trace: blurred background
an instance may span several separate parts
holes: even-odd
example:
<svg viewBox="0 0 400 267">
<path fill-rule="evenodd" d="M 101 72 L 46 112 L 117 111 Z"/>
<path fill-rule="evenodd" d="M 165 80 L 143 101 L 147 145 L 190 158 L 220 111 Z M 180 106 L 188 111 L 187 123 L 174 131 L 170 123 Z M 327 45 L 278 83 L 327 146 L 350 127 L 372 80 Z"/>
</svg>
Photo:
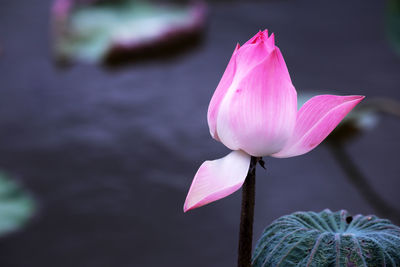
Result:
<svg viewBox="0 0 400 267">
<path fill-rule="evenodd" d="M 400 99 L 400 74 L 398 1 L 357 0 L 216 1 L 178 4 L 179 9 L 170 9 L 165 0 L 162 5 L 153 3 L 134 16 L 131 27 L 115 40 L 109 34 L 114 28 L 103 29 L 115 22 L 111 15 L 87 12 L 100 6 L 84 0 L 76 8 L 46 0 L 30 3 L 20 0 L 9 1 L 1 0 L 0 8 L 0 168 L 6 182 L 0 184 L 0 267 L 173 266 L 236 266 L 241 191 L 217 202 L 183 214 L 183 204 L 194 174 L 203 161 L 224 156 L 229 150 L 210 137 L 206 119 L 208 104 L 237 42 L 243 43 L 258 31 L 266 28 L 276 34 L 277 44 L 283 53 L 294 84 L 299 94 L 329 92 L 336 94 L 364 94 L 370 102 L 373 121 L 350 137 L 332 139 L 304 156 L 286 159 L 264 158 L 267 170 L 257 169 L 254 241 L 258 239 L 264 227 L 280 216 L 296 211 L 313 211 L 346 209 L 352 213 L 376 214 L 400 224 L 400 181 L 399 148 L 400 125 L 398 103 Z M 71 37 L 71 32 L 92 27 L 94 22 L 96 29 L 92 37 Z"/>
</svg>

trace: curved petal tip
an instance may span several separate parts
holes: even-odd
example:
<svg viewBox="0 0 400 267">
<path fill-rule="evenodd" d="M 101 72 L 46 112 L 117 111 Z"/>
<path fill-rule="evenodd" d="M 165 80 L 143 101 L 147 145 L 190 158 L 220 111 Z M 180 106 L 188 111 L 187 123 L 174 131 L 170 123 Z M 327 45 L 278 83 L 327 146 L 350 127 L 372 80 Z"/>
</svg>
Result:
<svg viewBox="0 0 400 267">
<path fill-rule="evenodd" d="M 364 96 L 352 95 L 348 96 L 326 95 L 320 95 L 312 98 L 303 105 L 298 112 L 294 132 L 292 136 L 281 151 L 271 156 L 281 158 L 298 156 L 306 153 L 310 151 L 320 144 L 335 128 L 346 115 L 359 103 L 365 98 Z"/>
<path fill-rule="evenodd" d="M 223 158 L 211 161 L 207 161 L 202 164 L 195 176 L 190 188 L 183 207 L 184 212 L 200 207 L 214 201 L 218 200 L 227 196 L 238 190 L 244 182 L 250 165 L 251 156 L 242 151 L 234 151 Z"/>
</svg>

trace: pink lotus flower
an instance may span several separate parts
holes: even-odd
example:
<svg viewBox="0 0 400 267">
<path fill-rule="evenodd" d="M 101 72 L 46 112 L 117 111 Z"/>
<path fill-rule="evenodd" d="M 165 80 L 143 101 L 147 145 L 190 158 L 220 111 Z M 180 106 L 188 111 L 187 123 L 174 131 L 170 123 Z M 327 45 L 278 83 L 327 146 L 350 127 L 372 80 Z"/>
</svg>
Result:
<svg viewBox="0 0 400 267">
<path fill-rule="evenodd" d="M 293 157 L 307 153 L 320 144 L 348 113 L 365 97 L 361 96 L 347 96 L 321 95 L 311 98 L 297 111 L 297 93 L 292 83 L 284 60 L 279 48 L 275 46 L 274 33 L 269 36 L 266 30 L 257 34 L 242 46 L 237 46 L 217 88 L 211 100 L 208 111 L 208 121 L 210 132 L 213 138 L 221 142 L 233 152 L 220 159 L 204 162 L 197 172 L 188 193 L 184 206 L 184 212 L 199 207 L 227 196 L 238 190 L 244 182 L 250 165 L 251 156 L 259 157 L 266 156 L 281 158 Z"/>
</svg>

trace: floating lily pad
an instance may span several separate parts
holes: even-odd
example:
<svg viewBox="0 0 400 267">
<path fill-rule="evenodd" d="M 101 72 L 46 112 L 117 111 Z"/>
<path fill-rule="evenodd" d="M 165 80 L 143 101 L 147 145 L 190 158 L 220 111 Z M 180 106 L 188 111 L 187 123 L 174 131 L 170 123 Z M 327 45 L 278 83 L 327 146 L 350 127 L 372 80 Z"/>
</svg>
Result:
<svg viewBox="0 0 400 267">
<path fill-rule="evenodd" d="M 116 54 L 138 50 L 142 50 L 147 47 L 155 47 L 160 50 L 167 43 L 178 39 L 191 38 L 193 33 L 197 33 L 203 29 L 205 18 L 205 5 L 200 3 L 183 5 L 130 0 L 110 1 L 84 1 L 58 0 L 54 3 L 53 11 L 54 47 L 57 59 L 64 61 L 82 61 L 90 63 L 95 63 L 104 61 Z"/>
<path fill-rule="evenodd" d="M 26 191 L 21 188 L 18 184 L 3 173 L 0 173 L 0 236 L 12 231 L 16 230 L 25 224 L 31 217 L 33 213 L 35 208 L 34 201 Z"/>
</svg>

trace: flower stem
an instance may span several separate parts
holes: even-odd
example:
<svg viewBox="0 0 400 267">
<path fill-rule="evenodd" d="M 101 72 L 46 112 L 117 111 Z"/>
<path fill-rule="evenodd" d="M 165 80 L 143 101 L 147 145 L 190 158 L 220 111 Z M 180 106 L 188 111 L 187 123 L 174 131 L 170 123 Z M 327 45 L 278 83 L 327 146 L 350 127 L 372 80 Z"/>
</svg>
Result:
<svg viewBox="0 0 400 267">
<path fill-rule="evenodd" d="M 242 189 L 242 202 L 241 211 L 240 228 L 239 237 L 238 260 L 238 267 L 250 267 L 251 265 L 252 244 L 253 228 L 254 211 L 255 197 L 255 173 L 257 161 L 257 157 L 252 157 L 250 167 Z"/>
</svg>

